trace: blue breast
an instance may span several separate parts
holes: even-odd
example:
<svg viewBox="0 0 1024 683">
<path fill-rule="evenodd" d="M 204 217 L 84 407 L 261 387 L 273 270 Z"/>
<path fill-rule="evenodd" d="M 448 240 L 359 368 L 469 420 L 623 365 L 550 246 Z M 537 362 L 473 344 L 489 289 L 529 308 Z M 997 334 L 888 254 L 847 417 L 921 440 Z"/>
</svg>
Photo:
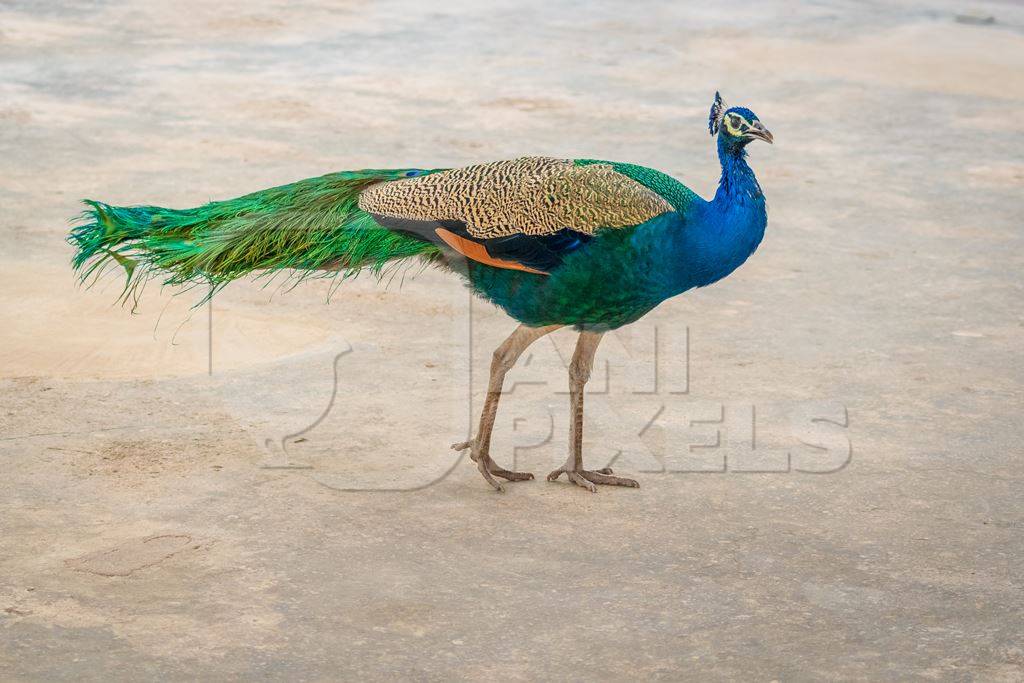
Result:
<svg viewBox="0 0 1024 683">
<path fill-rule="evenodd" d="M 693 288 L 709 285 L 727 276 L 744 263 L 760 244 L 766 228 L 767 216 L 764 200 L 760 197 L 743 203 L 700 200 L 691 204 L 685 214 L 670 214 L 668 226 L 659 218 L 638 227 L 633 236 L 635 252 L 648 255 L 650 266 L 646 278 L 652 291 L 663 300 Z"/>
</svg>

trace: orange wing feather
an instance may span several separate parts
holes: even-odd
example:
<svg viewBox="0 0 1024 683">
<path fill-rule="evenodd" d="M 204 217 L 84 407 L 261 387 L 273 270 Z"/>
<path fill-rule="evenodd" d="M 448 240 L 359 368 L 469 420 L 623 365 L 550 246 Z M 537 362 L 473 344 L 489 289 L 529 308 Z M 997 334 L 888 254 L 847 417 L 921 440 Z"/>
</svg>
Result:
<svg viewBox="0 0 1024 683">
<path fill-rule="evenodd" d="M 452 232 L 443 228 L 437 228 L 436 233 L 443 241 L 460 254 L 474 261 L 499 268 L 519 270 L 535 274 L 548 275 L 548 273 L 528 267 L 516 262 L 495 258 L 488 253 L 484 245 L 459 236 Z"/>
</svg>

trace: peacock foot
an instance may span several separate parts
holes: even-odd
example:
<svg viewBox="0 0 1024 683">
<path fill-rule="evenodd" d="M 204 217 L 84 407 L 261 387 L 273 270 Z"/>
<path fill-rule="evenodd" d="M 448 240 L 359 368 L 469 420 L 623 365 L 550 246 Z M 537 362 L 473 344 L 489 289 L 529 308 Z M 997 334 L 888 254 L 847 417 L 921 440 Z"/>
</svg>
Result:
<svg viewBox="0 0 1024 683">
<path fill-rule="evenodd" d="M 512 471 L 502 468 L 493 461 L 488 454 L 480 454 L 477 449 L 475 440 L 471 440 L 454 444 L 450 447 L 457 451 L 470 450 L 470 457 L 477 465 L 478 469 L 486 481 L 499 492 L 504 492 L 504 487 L 493 477 L 499 477 L 509 481 L 524 481 L 534 479 L 534 474 L 527 472 Z"/>
<path fill-rule="evenodd" d="M 567 466 L 563 466 L 551 472 L 547 477 L 547 481 L 555 481 L 565 472 L 569 481 L 592 492 L 598 491 L 596 485 L 609 485 L 639 488 L 639 483 L 635 480 L 618 476 L 613 476 L 612 468 L 603 468 L 595 471 L 581 470 L 574 470 Z"/>
</svg>

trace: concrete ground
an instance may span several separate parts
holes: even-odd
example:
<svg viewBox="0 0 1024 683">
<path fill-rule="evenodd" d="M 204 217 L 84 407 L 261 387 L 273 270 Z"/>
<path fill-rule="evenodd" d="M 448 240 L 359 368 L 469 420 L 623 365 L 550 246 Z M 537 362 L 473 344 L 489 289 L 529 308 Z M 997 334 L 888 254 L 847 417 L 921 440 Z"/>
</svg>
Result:
<svg viewBox="0 0 1024 683">
<path fill-rule="evenodd" d="M 15 0 L 0 11 L 0 680 L 381 679 L 1024 680 L 1022 452 L 1024 8 L 1008 2 L 528 3 L 43 2 Z M 706 197 L 714 191 L 718 168 L 704 123 L 714 90 L 758 113 L 777 140 L 750 150 L 771 209 L 768 233 L 759 252 L 727 281 L 673 300 L 604 344 L 588 402 L 587 461 L 639 477 L 643 488 L 586 491 L 542 478 L 565 457 L 567 416 L 564 361 L 574 339 L 566 330 L 540 343 L 516 371 L 497 424 L 494 457 L 540 475 L 499 496 L 447 444 L 467 437 L 491 351 L 513 323 L 440 272 L 410 270 L 385 289 L 367 278 L 342 285 L 326 304 L 330 283 L 237 282 L 207 306 L 192 307 L 203 294 L 149 288 L 135 312 L 113 304 L 121 287 L 116 274 L 89 290 L 76 288 L 63 235 L 81 197 L 184 207 L 339 169 L 455 165 L 532 154 L 629 160 L 671 172 Z"/>
</svg>

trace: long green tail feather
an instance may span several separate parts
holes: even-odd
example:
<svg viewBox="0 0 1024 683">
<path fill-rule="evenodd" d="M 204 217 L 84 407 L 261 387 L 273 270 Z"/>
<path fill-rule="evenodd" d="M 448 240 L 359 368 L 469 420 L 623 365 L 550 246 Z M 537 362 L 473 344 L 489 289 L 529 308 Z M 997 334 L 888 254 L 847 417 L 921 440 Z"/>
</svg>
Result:
<svg viewBox="0 0 1024 683">
<path fill-rule="evenodd" d="M 296 277 L 349 277 L 367 268 L 380 275 L 388 262 L 418 256 L 433 262 L 440 253 L 437 247 L 410 236 L 385 229 L 357 207 L 359 192 L 372 183 L 432 172 L 405 170 L 369 170 L 335 173 L 189 209 L 175 210 L 151 206 L 117 207 L 90 200 L 81 220 L 72 230 L 67 240 L 78 249 L 72 263 L 84 282 L 94 275 L 98 276 L 111 264 L 121 265 L 128 275 L 122 298 L 137 297 L 140 287 L 157 273 L 165 273 L 164 285 L 211 284 L 211 294 L 230 281 L 256 271 L 275 273 L 292 268 Z"/>
</svg>

